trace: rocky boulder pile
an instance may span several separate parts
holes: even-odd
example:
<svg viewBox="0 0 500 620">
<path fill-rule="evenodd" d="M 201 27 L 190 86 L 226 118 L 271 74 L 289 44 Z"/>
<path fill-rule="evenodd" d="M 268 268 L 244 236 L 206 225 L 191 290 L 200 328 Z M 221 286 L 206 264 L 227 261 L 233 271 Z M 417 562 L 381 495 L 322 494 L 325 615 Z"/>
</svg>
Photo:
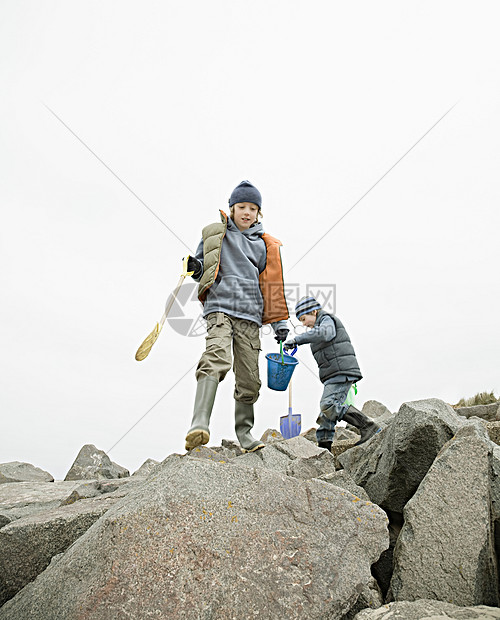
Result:
<svg viewBox="0 0 500 620">
<path fill-rule="evenodd" d="M 54 481 L 50 475 L 25 464 L 0 464 L 0 620 L 160 618 L 212 619 L 249 618 L 324 618 L 341 620 L 451 618 L 500 618 L 498 564 L 500 549 L 500 447 L 495 443 L 498 413 L 476 407 L 473 416 L 460 413 L 441 401 L 432 399 L 403 404 L 395 415 L 377 401 L 365 402 L 364 412 L 378 420 L 383 430 L 364 445 L 354 446 L 358 438 L 353 429 L 338 428 L 331 453 L 317 447 L 313 430 L 287 441 L 272 428 L 263 435 L 264 449 L 244 455 L 237 444 L 225 439 L 221 446 L 201 447 L 182 455 L 172 454 L 161 463 L 149 460 L 132 476 L 94 446 L 84 446 L 64 481 Z"/>
</svg>

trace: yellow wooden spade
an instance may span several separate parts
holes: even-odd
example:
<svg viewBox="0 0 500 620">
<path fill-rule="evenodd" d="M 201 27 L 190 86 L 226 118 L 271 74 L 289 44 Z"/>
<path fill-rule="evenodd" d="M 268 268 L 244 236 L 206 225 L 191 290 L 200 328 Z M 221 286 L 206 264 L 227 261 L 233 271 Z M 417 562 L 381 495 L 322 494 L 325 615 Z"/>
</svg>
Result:
<svg viewBox="0 0 500 620">
<path fill-rule="evenodd" d="M 138 362 L 144 360 L 148 355 L 159 336 L 165 321 L 173 305 L 182 284 L 186 276 L 190 276 L 194 273 L 193 271 L 189 272 L 187 270 L 188 261 L 190 256 L 188 254 L 183 260 L 183 270 L 178 283 L 175 289 L 166 302 L 164 313 L 160 321 L 142 343 L 135 354 L 135 358 Z"/>
</svg>

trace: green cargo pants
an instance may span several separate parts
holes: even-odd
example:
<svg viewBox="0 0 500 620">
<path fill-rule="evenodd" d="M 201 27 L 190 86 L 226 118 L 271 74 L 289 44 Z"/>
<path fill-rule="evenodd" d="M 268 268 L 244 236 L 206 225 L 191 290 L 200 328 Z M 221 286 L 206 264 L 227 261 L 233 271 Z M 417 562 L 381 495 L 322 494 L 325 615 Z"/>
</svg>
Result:
<svg viewBox="0 0 500 620">
<path fill-rule="evenodd" d="M 198 380 L 205 375 L 217 378 L 220 383 L 232 367 L 231 343 L 233 348 L 234 361 L 235 385 L 234 396 L 235 400 L 252 405 L 257 401 L 261 385 L 258 362 L 260 347 L 259 326 L 251 321 L 235 318 L 220 312 L 213 312 L 206 317 L 207 323 L 206 349 L 199 361 L 196 372 L 196 379 Z"/>
</svg>

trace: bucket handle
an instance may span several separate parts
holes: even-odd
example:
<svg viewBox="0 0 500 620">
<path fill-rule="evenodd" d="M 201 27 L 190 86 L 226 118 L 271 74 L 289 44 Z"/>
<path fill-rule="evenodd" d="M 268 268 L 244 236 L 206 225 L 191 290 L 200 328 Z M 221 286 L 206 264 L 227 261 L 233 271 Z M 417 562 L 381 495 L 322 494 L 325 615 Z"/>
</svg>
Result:
<svg viewBox="0 0 500 620">
<path fill-rule="evenodd" d="M 280 348 L 281 360 L 281 364 L 284 365 L 283 345 L 282 341 L 281 340 L 280 343 Z M 294 356 L 297 351 L 298 347 L 296 345 L 291 353 L 289 353 L 290 356 Z"/>
<path fill-rule="evenodd" d="M 280 343 L 280 350 L 281 360 L 281 364 L 284 365 L 283 345 L 282 341 L 281 340 Z"/>
</svg>

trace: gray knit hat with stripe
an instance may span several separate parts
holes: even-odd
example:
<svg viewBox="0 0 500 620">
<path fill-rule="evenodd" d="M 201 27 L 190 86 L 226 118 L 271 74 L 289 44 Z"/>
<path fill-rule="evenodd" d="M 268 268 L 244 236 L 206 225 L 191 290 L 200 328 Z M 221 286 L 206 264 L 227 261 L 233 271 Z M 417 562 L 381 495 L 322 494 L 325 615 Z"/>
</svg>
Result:
<svg viewBox="0 0 500 620">
<path fill-rule="evenodd" d="M 310 296 L 308 297 L 304 297 L 296 304 L 295 309 L 295 313 L 298 320 L 302 315 L 312 312 L 314 310 L 321 310 L 321 306 L 314 297 Z"/>
<path fill-rule="evenodd" d="M 248 180 L 243 180 L 232 192 L 229 201 L 229 207 L 230 207 L 237 203 L 248 202 L 256 204 L 260 209 L 262 205 L 262 198 L 258 189 L 251 184 Z"/>
</svg>

